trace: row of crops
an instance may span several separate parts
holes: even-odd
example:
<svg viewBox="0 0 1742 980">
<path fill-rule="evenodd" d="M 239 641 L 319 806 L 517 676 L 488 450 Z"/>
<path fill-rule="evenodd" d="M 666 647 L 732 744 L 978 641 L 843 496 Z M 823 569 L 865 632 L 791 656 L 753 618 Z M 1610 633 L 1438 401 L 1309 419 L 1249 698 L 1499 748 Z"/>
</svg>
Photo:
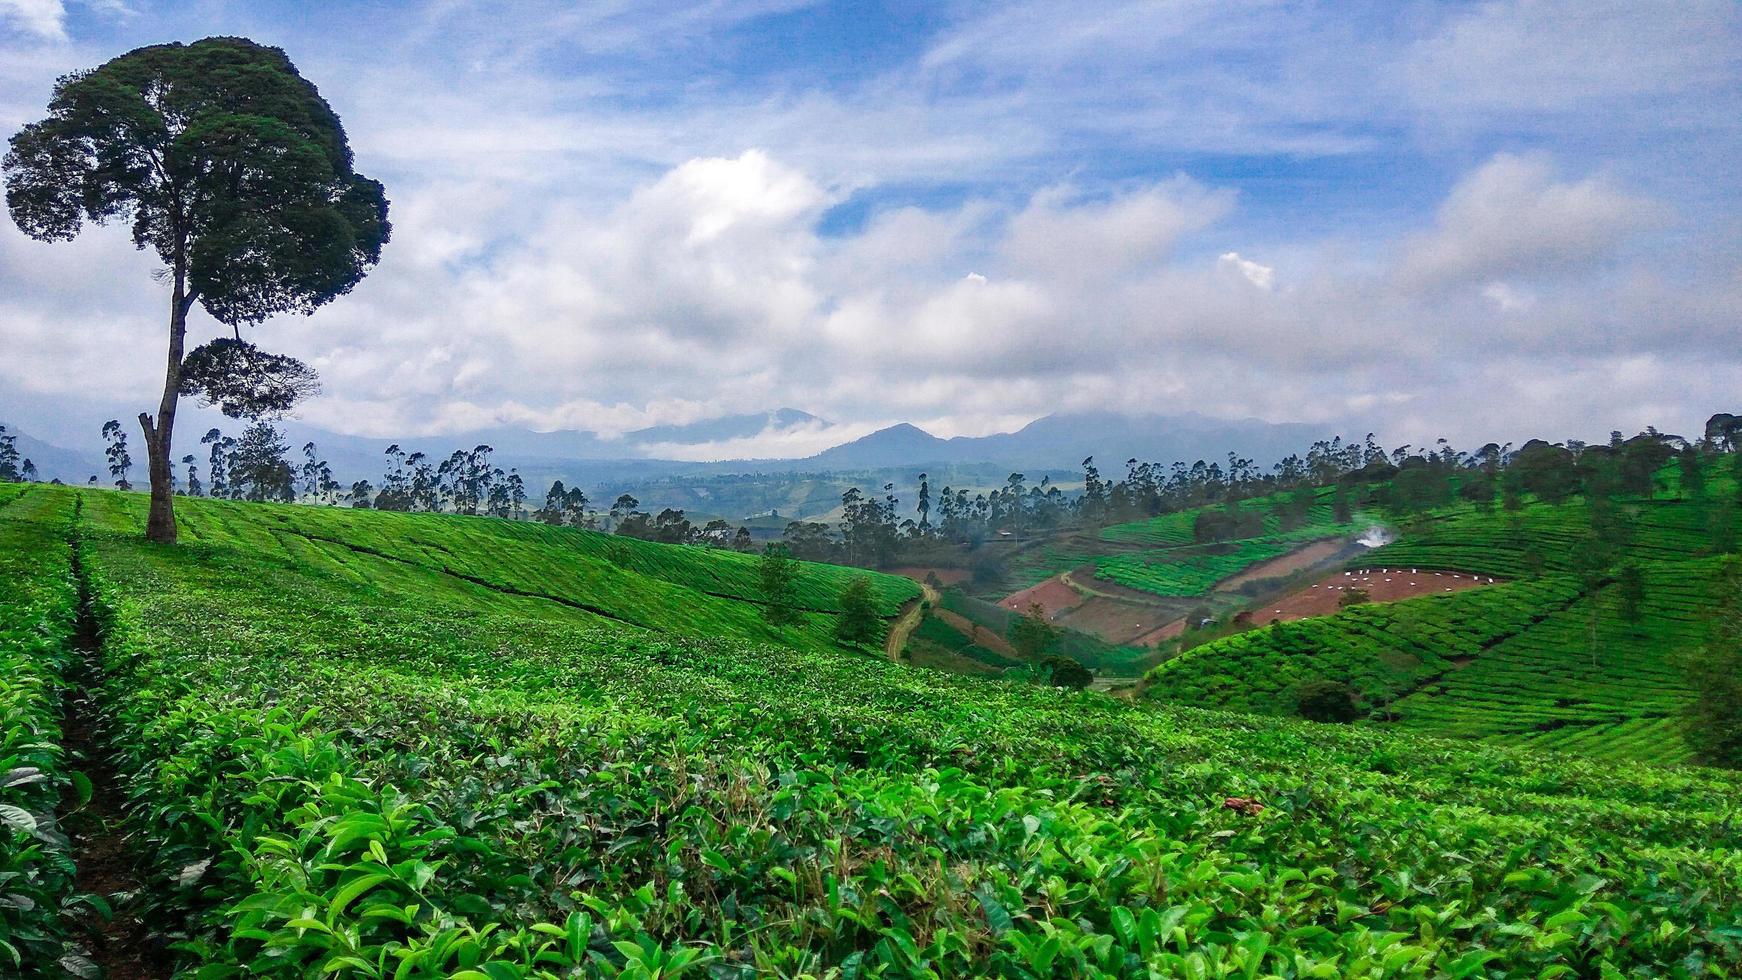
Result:
<svg viewBox="0 0 1742 980">
<path fill-rule="evenodd" d="M 77 905 L 70 841 L 60 826 L 63 794 L 76 798 L 75 775 L 62 744 L 60 722 L 67 679 L 73 660 L 72 642 L 78 598 L 72 569 L 68 530 L 73 516 L 70 497 L 24 496 L 24 487 L 0 485 L 0 652 L 0 976 L 15 976 L 28 965 L 48 972 L 83 970 L 73 935 L 71 912 Z"/>
<path fill-rule="evenodd" d="M 1583 762 L 1383 733 L 1149 706 L 903 668 L 874 658 L 633 630 L 564 605 L 534 617 L 457 588 L 420 592 L 435 579 L 357 579 L 324 552 L 213 543 L 165 550 L 137 540 L 131 499 L 83 490 L 82 558 L 103 630 L 98 700 L 146 863 L 151 921 L 164 924 L 177 962 L 209 976 L 467 977 L 840 975 L 1303 976 L 1722 975 L 1742 969 L 1736 779 L 1715 773 Z M 29 533 L 2 540 L 30 566 L 65 568 L 64 518 L 31 516 Z M 33 489 L 64 516 L 75 490 Z M 186 506 L 196 526 L 216 511 Z"/>
<path fill-rule="evenodd" d="M 1530 629 L 1548 610 L 1563 609 L 1577 600 L 1578 584 L 1564 575 L 1400 602 L 1356 606 L 1335 615 L 1285 622 L 1215 640 L 1159 666 L 1147 676 L 1146 695 L 1159 700 L 1273 714 L 1294 714 L 1298 688 L 1305 682 L 1323 677 L 1347 681 L 1369 708 L 1383 706 L 1489 648 Z"/>
<path fill-rule="evenodd" d="M 907 579 L 817 563 L 799 563 L 792 602 L 803 612 L 794 628 L 777 628 L 764 621 L 756 557 L 723 550 L 677 547 L 539 523 L 485 518 L 461 521 L 398 513 L 254 505 L 227 501 L 200 501 L 179 515 L 184 545 L 198 549 L 239 549 L 332 573 L 361 585 L 388 583 L 423 596 L 444 596 L 480 608 L 533 617 L 586 612 L 602 621 L 666 631 L 747 637 L 786 644 L 828 646 L 840 595 L 852 577 L 867 576 L 884 615 L 894 615 L 902 603 L 918 596 L 918 587 Z M 139 498 L 119 498 L 135 506 L 121 507 L 113 519 L 143 526 L 144 506 Z"/>
<path fill-rule="evenodd" d="M 1623 501 L 1616 563 L 1637 565 L 1643 576 L 1637 612 L 1625 616 L 1618 586 L 1611 581 L 1588 595 L 1570 571 L 1591 533 L 1592 514 L 1582 499 L 1562 504 L 1531 502 L 1517 512 L 1484 511 L 1463 503 L 1414 521 L 1400 540 L 1357 558 L 1355 566 L 1452 569 L 1512 578 L 1513 582 L 1462 593 L 1352 609 L 1332 616 L 1273 626 L 1214 641 L 1152 671 L 1146 692 L 1155 699 L 1280 714 L 1294 713 L 1303 684 L 1320 678 L 1348 683 L 1376 723 L 1441 735 L 1572 751 L 1608 758 L 1678 763 L 1690 755 L 1674 721 L 1690 695 L 1672 659 L 1698 648 L 1704 637 L 1703 613 L 1717 565 L 1710 552 L 1710 510 L 1688 500 L 1672 499 Z"/>
<path fill-rule="evenodd" d="M 1685 761 L 1689 754 L 1674 726 L 1690 692 L 1671 659 L 1677 652 L 1696 649 L 1703 639 L 1703 617 L 1718 567 L 1714 560 L 1647 565 L 1644 602 L 1639 622 L 1626 621 L 1612 595 L 1585 599 L 1548 617 L 1528 630 L 1489 649 L 1464 668 L 1448 674 L 1390 706 L 1395 724 L 1443 734 L 1487 738 L 1500 742 L 1577 751 L 1605 758 L 1631 758 L 1668 762 Z"/>
<path fill-rule="evenodd" d="M 1226 505 L 1209 505 L 1161 515 L 1153 518 L 1107 526 L 1100 531 L 1100 540 L 1107 543 L 1143 546 L 1160 549 L 1181 547 L 1193 544 L 1195 527 L 1199 516 L 1206 511 L 1229 511 Z M 1300 526 L 1289 531 L 1305 531 L 1308 538 L 1353 532 L 1361 526 L 1360 522 L 1338 522 L 1331 502 L 1335 492 L 1331 487 L 1315 489 L 1312 505 L 1306 509 Z M 1253 537 L 1266 537 L 1286 533 L 1277 509 L 1285 508 L 1296 491 L 1286 491 L 1239 502 L 1237 510 L 1262 513 L 1262 521 Z"/>
<path fill-rule="evenodd" d="M 1164 596 L 1201 596 L 1218 582 L 1241 572 L 1254 565 L 1286 554 L 1295 547 L 1293 543 L 1267 538 L 1241 541 L 1215 551 L 1185 554 L 1174 551 L 1146 552 L 1104 557 L 1097 561 L 1095 577 L 1131 588 Z"/>
</svg>

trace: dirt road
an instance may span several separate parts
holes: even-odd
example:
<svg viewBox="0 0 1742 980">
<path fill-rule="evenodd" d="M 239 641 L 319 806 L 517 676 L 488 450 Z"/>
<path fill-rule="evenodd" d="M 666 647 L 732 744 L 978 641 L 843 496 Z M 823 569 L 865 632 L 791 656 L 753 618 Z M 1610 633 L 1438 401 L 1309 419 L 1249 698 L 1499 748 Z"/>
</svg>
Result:
<svg viewBox="0 0 1742 980">
<path fill-rule="evenodd" d="M 923 617 L 926 604 L 937 605 L 940 597 L 936 590 L 921 582 L 922 596 L 906 604 L 899 616 L 889 629 L 886 640 L 886 653 L 890 660 L 899 662 L 903 648 Z"/>
</svg>

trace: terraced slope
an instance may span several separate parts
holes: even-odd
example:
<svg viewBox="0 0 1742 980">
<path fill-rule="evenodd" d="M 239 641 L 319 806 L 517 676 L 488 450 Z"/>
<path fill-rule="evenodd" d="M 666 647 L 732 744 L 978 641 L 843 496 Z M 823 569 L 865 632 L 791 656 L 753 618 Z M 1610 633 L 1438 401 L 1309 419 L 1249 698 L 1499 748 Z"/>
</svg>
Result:
<svg viewBox="0 0 1742 980">
<path fill-rule="evenodd" d="M 361 587 L 392 588 L 424 596 L 448 596 L 478 608 L 518 615 L 572 619 L 577 616 L 649 629 L 812 646 L 833 646 L 831 632 L 840 594 L 852 577 L 867 576 L 884 615 L 894 616 L 902 603 L 919 595 L 918 585 L 904 578 L 815 563 L 799 563 L 794 600 L 803 615 L 796 628 L 774 628 L 763 619 L 756 557 L 729 551 L 669 545 L 523 521 L 202 500 L 178 501 L 178 519 L 184 545 L 201 550 L 245 549 L 253 554 L 329 573 Z M 142 495 L 102 494 L 93 497 L 94 514 L 114 528 L 143 527 L 146 500 Z"/>
<path fill-rule="evenodd" d="M 1293 713 L 1299 684 L 1323 677 L 1351 683 L 1376 724 L 1499 743 L 1571 750 L 1604 758 L 1678 763 L 1689 756 L 1673 718 L 1689 696 L 1669 661 L 1702 642 L 1701 610 L 1718 563 L 1708 553 L 1707 514 L 1689 501 L 1672 498 L 1624 503 L 1628 532 L 1618 563 L 1637 563 L 1644 573 L 1644 600 L 1638 622 L 1625 622 L 1612 580 L 1590 594 L 1570 571 L 1591 527 L 1585 503 L 1531 504 L 1515 514 L 1454 507 L 1415 524 L 1401 540 L 1356 559 L 1355 566 L 1447 569 L 1506 577 L 1513 581 L 1468 592 L 1368 607 L 1231 636 L 1200 647 L 1150 673 L 1148 691 L 1153 698 L 1282 714 Z"/>
<path fill-rule="evenodd" d="M 182 968 L 210 976 L 747 977 L 763 975 L 1306 976 L 1730 975 L 1742 969 L 1742 839 L 1732 815 L 1742 784 L 1731 775 L 1587 761 L 1395 734 L 1142 705 L 904 668 L 876 657 L 652 632 L 387 559 L 405 575 L 372 580 L 344 557 L 229 516 L 235 538 L 175 549 L 145 545 L 133 531 L 135 501 L 115 494 L 33 487 L 41 512 L 0 507 L 0 542 L 17 566 L 64 578 L 70 502 L 77 498 L 80 565 L 103 627 L 99 685 L 91 689 L 125 781 L 154 915 Z M 487 563 L 452 537 L 453 561 Z M 33 957 L 21 972 L 55 970 Z"/>
</svg>

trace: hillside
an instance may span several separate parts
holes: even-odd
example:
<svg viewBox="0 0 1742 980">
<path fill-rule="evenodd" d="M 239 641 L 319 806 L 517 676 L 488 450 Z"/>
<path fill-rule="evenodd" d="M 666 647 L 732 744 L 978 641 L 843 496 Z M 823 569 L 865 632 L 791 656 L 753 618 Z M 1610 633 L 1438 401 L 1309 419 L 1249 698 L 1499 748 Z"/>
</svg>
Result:
<svg viewBox="0 0 1742 980">
<path fill-rule="evenodd" d="M 1460 573 L 1464 580 L 1443 585 L 1468 587 L 1471 572 L 1495 581 L 1465 591 L 1370 605 L 1232 635 L 1195 648 L 1150 673 L 1145 692 L 1155 699 L 1275 714 L 1294 714 L 1299 686 L 1314 679 L 1348 683 L 1374 725 L 1513 744 L 1570 749 L 1604 758 L 1676 762 L 1688 757 L 1675 717 L 1690 695 L 1669 661 L 1679 652 L 1691 651 L 1703 641 L 1702 613 L 1719 563 L 1711 538 L 1712 510 L 1680 495 L 1669 470 L 1658 479 L 1670 492 L 1619 501 L 1617 554 L 1594 582 L 1579 572 L 1595 517 L 1580 497 L 1561 504 L 1527 499 L 1515 513 L 1458 503 L 1406 520 L 1400 540 L 1356 557 L 1348 565 L 1413 582 L 1435 572 Z M 1639 568 L 1641 595 L 1637 612 L 1628 616 L 1618 582 L 1620 568 Z M 1714 473 L 1713 497 L 1733 495 L 1734 488 Z"/>
<path fill-rule="evenodd" d="M 0 638 L 6 717 L 29 720 L 37 778 L 7 782 L 9 890 L 37 898 L 0 910 L 9 945 L 35 973 L 71 929 L 65 839 L 46 833 L 61 785 L 78 800 L 59 732 L 98 730 L 120 776 L 91 787 L 99 804 L 125 802 L 145 907 L 178 947 L 149 954 L 215 975 L 456 976 L 1054 975 L 1451 976 L 1732 974 L 1742 968 L 1735 776 L 1597 762 L 1391 733 L 1211 713 L 920 671 L 798 637 L 805 649 L 749 643 L 702 623 L 730 617 L 734 577 L 707 567 L 719 554 L 638 549 L 621 590 L 585 549 L 594 538 L 482 520 L 188 503 L 185 546 L 148 546 L 137 536 L 138 497 L 39 486 L 0 489 L 0 558 L 11 581 Z M 825 603 L 838 573 L 811 569 L 814 601 Z M 533 558 L 574 560 L 585 572 L 522 564 Z M 689 626 L 678 635 L 625 624 Z M 94 625 L 100 645 L 74 654 Z"/>
</svg>

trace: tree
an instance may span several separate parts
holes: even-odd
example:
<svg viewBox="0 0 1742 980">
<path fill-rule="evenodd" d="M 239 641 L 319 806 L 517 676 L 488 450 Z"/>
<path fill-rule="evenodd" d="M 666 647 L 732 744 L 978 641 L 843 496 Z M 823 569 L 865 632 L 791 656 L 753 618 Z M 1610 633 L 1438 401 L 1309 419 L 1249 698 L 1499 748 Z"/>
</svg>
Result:
<svg viewBox="0 0 1742 980">
<path fill-rule="evenodd" d="M 1643 572 L 1638 565 L 1630 563 L 1621 568 L 1617 576 L 1617 593 L 1620 605 L 1621 618 L 1628 623 L 1637 623 L 1641 621 L 1645 592 L 1645 584 Z"/>
<path fill-rule="evenodd" d="M 880 641 L 884 633 L 884 624 L 878 613 L 868 577 L 862 575 L 853 577 L 840 597 L 840 610 L 834 630 L 835 637 L 841 642 L 850 646 L 862 646 Z"/>
<path fill-rule="evenodd" d="M 239 329 L 283 312 L 307 313 L 349 291 L 377 261 L 390 233 L 383 186 L 352 171 L 352 154 L 338 117 L 281 50 L 238 38 L 210 38 L 190 44 L 174 43 L 140 48 L 91 70 L 67 74 L 57 82 L 45 117 L 14 134 L 3 163 L 11 218 L 26 235 L 47 242 L 71 240 L 87 222 L 130 221 L 135 246 L 153 249 L 165 265 L 171 288 L 165 385 L 156 413 L 138 416 L 147 448 L 152 494 L 146 533 L 150 541 L 174 542 L 171 445 L 178 398 L 187 384 L 237 418 L 282 404 L 287 376 L 292 397 L 308 369 L 290 359 L 261 354 L 241 340 Z M 237 336 L 194 351 L 195 371 L 185 374 L 187 316 L 197 302 Z"/>
<path fill-rule="evenodd" d="M 1314 679 L 1301 684 L 1297 693 L 1297 709 L 1300 716 L 1308 720 L 1333 723 L 1348 723 L 1360 716 L 1355 690 L 1348 683 L 1323 679 Z"/>
<path fill-rule="evenodd" d="M 1079 662 L 1068 657 L 1054 655 L 1046 658 L 1040 669 L 1045 673 L 1045 682 L 1051 686 L 1067 688 L 1077 691 L 1087 688 L 1093 681 L 1093 673 Z"/>
<path fill-rule="evenodd" d="M 1720 576 L 1705 645 L 1676 659 L 1694 696 L 1685 709 L 1682 721 L 1685 738 L 1701 762 L 1742 770 L 1742 563 L 1731 561 Z"/>
<path fill-rule="evenodd" d="M 208 465 L 208 492 L 212 498 L 228 497 L 228 470 L 227 455 L 234 441 L 224 436 L 217 428 L 211 428 L 201 439 L 202 444 L 210 445 Z"/>
<path fill-rule="evenodd" d="M 126 491 L 132 488 L 127 474 L 133 462 L 128 451 L 125 434 L 122 430 L 118 420 L 108 420 L 101 429 L 102 435 L 107 442 L 105 453 L 110 474 L 119 489 Z"/>
<path fill-rule="evenodd" d="M 197 497 L 203 494 L 204 489 L 198 475 L 197 467 L 195 462 L 196 457 L 191 454 L 186 454 L 181 457 L 181 461 L 186 468 L 187 495 Z"/>
<path fill-rule="evenodd" d="M 1027 660 L 1038 661 L 1053 653 L 1060 637 L 1060 631 L 1047 620 L 1044 608 L 1038 603 L 1031 602 L 1021 617 L 1011 623 L 1007 638 L 1013 648 Z"/>
<path fill-rule="evenodd" d="M 0 481 L 14 482 L 20 479 L 19 454 L 15 446 L 16 437 L 8 432 L 6 426 L 0 424 Z"/>
<path fill-rule="evenodd" d="M 228 457 L 228 484 L 232 498 L 260 502 L 264 501 L 291 502 L 295 499 L 295 472 L 286 458 L 289 448 L 276 428 L 267 422 L 257 422 L 248 428 L 236 442 Z"/>
<path fill-rule="evenodd" d="M 795 608 L 797 568 L 796 563 L 781 545 L 769 544 L 758 562 L 758 579 L 763 602 L 762 610 L 765 620 L 778 627 L 797 622 L 801 613 Z"/>
<path fill-rule="evenodd" d="M 1370 599 L 1370 595 L 1365 589 L 1351 588 L 1342 592 L 1338 599 L 1338 608 L 1344 609 L 1368 603 Z"/>
</svg>

